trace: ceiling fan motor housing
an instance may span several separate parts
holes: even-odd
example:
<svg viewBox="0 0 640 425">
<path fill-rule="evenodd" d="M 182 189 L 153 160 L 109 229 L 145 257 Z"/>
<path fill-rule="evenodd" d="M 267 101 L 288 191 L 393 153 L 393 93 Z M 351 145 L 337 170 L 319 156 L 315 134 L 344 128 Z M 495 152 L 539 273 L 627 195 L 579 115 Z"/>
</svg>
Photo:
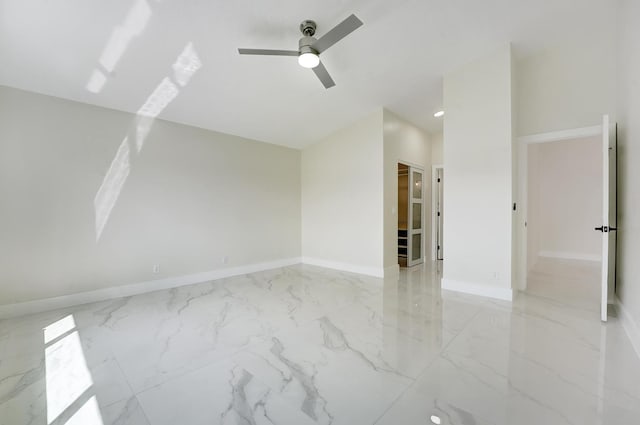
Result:
<svg viewBox="0 0 640 425">
<path fill-rule="evenodd" d="M 305 53 L 312 53 L 316 55 L 318 55 L 317 51 L 311 47 L 317 40 L 313 37 L 309 36 L 304 36 L 306 37 L 302 37 L 299 41 L 299 54 L 301 55 Z"/>
</svg>

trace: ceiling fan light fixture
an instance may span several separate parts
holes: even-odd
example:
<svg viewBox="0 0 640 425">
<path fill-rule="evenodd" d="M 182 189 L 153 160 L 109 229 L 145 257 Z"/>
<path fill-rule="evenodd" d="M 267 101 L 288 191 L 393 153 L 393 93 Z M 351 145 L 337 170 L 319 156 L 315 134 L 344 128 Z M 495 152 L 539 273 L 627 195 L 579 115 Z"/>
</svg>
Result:
<svg viewBox="0 0 640 425">
<path fill-rule="evenodd" d="M 336 84 L 318 56 L 364 24 L 353 14 L 352 14 L 318 39 L 314 38 L 316 27 L 316 23 L 311 20 L 305 20 L 300 25 L 300 31 L 303 36 L 298 42 L 298 50 L 253 49 L 239 48 L 238 52 L 242 55 L 291 56 L 297 56 L 299 65 L 308 69 L 312 69 L 314 73 L 326 89 L 332 88 Z"/>
<path fill-rule="evenodd" d="M 299 65 L 305 68 L 310 68 L 308 69 L 314 68 L 318 66 L 320 62 L 319 56 L 317 54 L 310 52 L 306 52 L 298 55 L 298 61 Z"/>
</svg>

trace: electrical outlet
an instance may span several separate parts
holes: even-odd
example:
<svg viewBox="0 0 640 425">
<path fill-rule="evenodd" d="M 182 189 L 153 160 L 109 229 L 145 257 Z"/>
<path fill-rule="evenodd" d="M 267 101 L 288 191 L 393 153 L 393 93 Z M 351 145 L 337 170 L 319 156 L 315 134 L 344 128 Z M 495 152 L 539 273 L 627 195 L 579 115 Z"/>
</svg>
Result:
<svg viewBox="0 0 640 425">
<path fill-rule="evenodd" d="M 224 256 L 222 260 L 223 265 L 224 264 L 228 264 L 229 260 L 229 257 L 228 256 Z"/>
<path fill-rule="evenodd" d="M 159 264 L 155 264 L 154 266 L 153 264 L 153 273 L 155 274 L 160 272 L 160 266 Z"/>
</svg>

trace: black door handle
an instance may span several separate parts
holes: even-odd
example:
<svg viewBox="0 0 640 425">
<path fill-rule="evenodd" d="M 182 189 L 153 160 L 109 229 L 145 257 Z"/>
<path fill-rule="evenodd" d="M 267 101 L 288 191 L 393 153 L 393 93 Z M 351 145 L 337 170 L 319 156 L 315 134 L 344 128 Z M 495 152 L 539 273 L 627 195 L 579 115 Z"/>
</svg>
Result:
<svg viewBox="0 0 640 425">
<path fill-rule="evenodd" d="M 617 231 L 617 228 L 613 227 L 604 226 L 600 226 L 595 228 L 596 231 L 600 231 L 605 233 L 613 231 Z"/>
</svg>

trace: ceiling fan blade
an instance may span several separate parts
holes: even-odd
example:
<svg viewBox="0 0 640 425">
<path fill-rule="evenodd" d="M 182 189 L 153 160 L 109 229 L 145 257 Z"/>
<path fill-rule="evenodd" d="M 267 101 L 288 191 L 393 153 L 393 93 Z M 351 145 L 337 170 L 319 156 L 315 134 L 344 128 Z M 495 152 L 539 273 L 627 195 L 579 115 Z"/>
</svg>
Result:
<svg viewBox="0 0 640 425">
<path fill-rule="evenodd" d="M 353 13 L 347 18 L 332 29 L 315 42 L 311 47 L 320 53 L 321 53 L 363 25 L 363 22 L 358 19 Z"/>
<path fill-rule="evenodd" d="M 320 80 L 326 89 L 330 88 L 336 85 L 335 84 L 335 83 L 324 66 L 322 62 L 320 62 L 318 66 L 316 66 L 313 70 L 316 75 Z"/>
<path fill-rule="evenodd" d="M 251 49 L 239 48 L 238 50 L 239 54 L 248 55 L 263 55 L 286 56 L 298 56 L 300 52 L 289 50 L 281 50 L 259 49 Z"/>
</svg>

